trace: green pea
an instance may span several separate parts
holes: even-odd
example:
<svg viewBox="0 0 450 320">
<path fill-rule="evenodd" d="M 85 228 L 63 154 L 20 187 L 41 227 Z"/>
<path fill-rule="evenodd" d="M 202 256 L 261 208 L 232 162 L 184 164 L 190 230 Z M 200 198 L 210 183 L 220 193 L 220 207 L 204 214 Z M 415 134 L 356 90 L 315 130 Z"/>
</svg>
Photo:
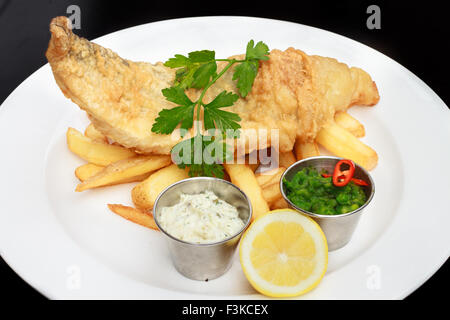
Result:
<svg viewBox="0 0 450 320">
<path fill-rule="evenodd" d="M 342 192 L 337 195 L 336 199 L 338 203 L 343 205 L 351 203 L 350 202 L 350 197 L 348 193 L 344 193 Z"/>
<path fill-rule="evenodd" d="M 355 210 L 364 204 L 366 200 L 366 196 L 363 189 L 352 182 L 343 187 L 336 187 L 332 182 L 331 177 L 325 178 L 314 168 L 309 167 L 303 169 L 296 173 L 290 181 L 284 180 L 283 182 L 288 199 L 302 209 L 320 214 L 333 215 L 346 213 Z"/>
</svg>

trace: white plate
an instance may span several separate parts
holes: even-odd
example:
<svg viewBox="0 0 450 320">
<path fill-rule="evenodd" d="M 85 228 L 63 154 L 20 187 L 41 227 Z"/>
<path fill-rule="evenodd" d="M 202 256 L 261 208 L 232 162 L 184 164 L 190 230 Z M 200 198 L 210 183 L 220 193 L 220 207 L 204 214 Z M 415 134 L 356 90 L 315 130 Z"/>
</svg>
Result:
<svg viewBox="0 0 450 320">
<path fill-rule="evenodd" d="M 325 31 L 293 23 L 246 17 L 204 17 L 165 21 L 134 27 L 99 38 L 96 42 L 117 52 L 128 59 L 154 62 L 164 60 L 175 54 L 202 49 L 215 49 L 219 58 L 242 52 L 249 39 L 263 40 L 272 48 L 285 49 L 291 45 L 312 54 L 334 57 L 352 66 L 358 66 L 368 71 L 378 85 L 382 101 L 373 108 L 355 107 L 350 110 L 366 127 L 365 141 L 379 153 L 379 166 L 372 172 L 376 186 L 376 195 L 371 205 L 366 209 L 352 240 L 347 246 L 329 254 L 329 268 L 323 280 L 315 290 L 301 297 L 311 299 L 380 299 L 403 298 L 417 288 L 437 270 L 448 257 L 450 249 L 449 214 L 450 113 L 443 101 L 423 82 L 399 64 L 375 50 L 347 38 Z M 219 279 L 207 282 L 191 281 L 178 274 L 171 264 L 164 240 L 160 234 L 129 222 L 110 212 L 106 203 L 130 204 L 130 184 L 78 193 L 73 192 L 77 182 L 72 171 L 84 162 L 69 152 L 65 143 L 65 133 L 68 126 L 83 130 L 88 123 L 85 114 L 74 104 L 65 98 L 55 83 L 50 68 L 46 65 L 33 74 L 14 91 L 0 108 L 0 195 L 0 233 L 1 255 L 22 278 L 46 296 L 52 298 L 143 298 L 196 299 L 261 298 L 245 280 L 237 256 L 230 271 Z"/>
</svg>

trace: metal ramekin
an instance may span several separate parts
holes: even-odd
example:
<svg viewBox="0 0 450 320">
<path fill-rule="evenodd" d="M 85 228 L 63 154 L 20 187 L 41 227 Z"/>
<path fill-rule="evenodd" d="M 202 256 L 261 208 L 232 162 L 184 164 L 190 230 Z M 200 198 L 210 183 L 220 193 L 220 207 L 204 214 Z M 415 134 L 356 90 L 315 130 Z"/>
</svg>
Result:
<svg viewBox="0 0 450 320">
<path fill-rule="evenodd" d="M 321 227 L 327 239 L 329 251 L 336 250 L 346 245 L 350 240 L 359 221 L 362 211 L 371 201 L 374 195 L 375 189 L 373 180 L 369 173 L 362 167 L 355 163 L 355 168 L 354 177 L 365 181 L 370 185 L 362 187 L 366 195 L 367 199 L 365 203 L 358 209 L 344 214 L 336 215 L 322 215 L 307 211 L 293 204 L 288 198 L 285 193 L 283 182 L 284 179 L 291 180 L 296 173 L 306 167 L 311 167 L 316 168 L 319 172 L 323 169 L 332 175 L 336 163 L 343 158 L 327 156 L 319 156 L 301 160 L 293 164 L 285 170 L 280 180 L 280 189 L 283 197 L 292 208 L 314 219 Z"/>
<path fill-rule="evenodd" d="M 191 279 L 198 280 L 210 280 L 218 277 L 224 274 L 232 265 L 232 259 L 241 235 L 248 225 L 251 219 L 252 211 L 251 203 L 243 191 L 233 184 L 225 180 L 209 177 L 196 177 L 182 180 L 171 185 L 161 192 L 154 204 L 153 213 L 156 224 L 166 237 L 171 257 L 175 268 L 183 275 Z M 218 242 L 210 243 L 197 243 L 189 242 L 178 239 L 171 235 L 162 228 L 158 221 L 163 207 L 172 206 L 180 202 L 180 193 L 191 194 L 198 194 L 207 190 L 212 191 L 221 199 L 236 207 L 239 213 L 240 218 L 244 221 L 244 227 L 236 234 Z"/>
</svg>

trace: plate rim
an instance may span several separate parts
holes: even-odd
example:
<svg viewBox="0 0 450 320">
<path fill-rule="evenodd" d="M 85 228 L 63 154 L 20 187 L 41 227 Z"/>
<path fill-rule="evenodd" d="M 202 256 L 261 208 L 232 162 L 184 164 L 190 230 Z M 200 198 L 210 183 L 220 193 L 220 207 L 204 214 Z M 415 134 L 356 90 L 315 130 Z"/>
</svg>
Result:
<svg viewBox="0 0 450 320">
<path fill-rule="evenodd" d="M 413 76 L 414 80 L 420 83 L 422 87 L 427 88 L 429 94 L 430 94 L 441 103 L 446 106 L 445 102 L 435 93 L 433 89 L 411 71 L 385 54 L 365 44 L 348 37 L 336 33 L 332 31 L 327 30 L 290 21 L 251 16 L 213 16 L 191 17 L 176 18 L 145 23 L 119 30 L 104 35 L 91 41 L 102 41 L 102 39 L 109 37 L 116 37 L 118 33 L 131 32 L 135 29 L 144 28 L 150 25 L 171 23 L 181 21 L 195 20 L 220 19 L 246 19 L 248 23 L 253 23 L 249 20 L 265 20 L 278 23 L 289 24 L 306 28 L 311 28 L 319 32 L 324 32 L 343 39 L 352 41 L 354 45 L 363 46 L 366 50 L 368 49 L 380 55 L 385 59 L 387 58 L 390 62 L 400 66 L 408 75 Z M 47 63 L 35 71 L 25 79 L 9 94 L 0 107 L 0 119 L 8 108 L 9 102 L 20 88 L 28 81 L 50 66 Z M 7 265 L 19 276 L 23 279 L 31 286 L 39 292 L 52 299 L 58 299 L 42 288 L 33 285 L 32 281 L 27 280 L 25 275 L 21 274 L 13 266 L 13 262 L 9 261 L 8 256 L 3 250 L 3 243 L 1 246 L 1 255 Z M 447 258 L 442 260 L 440 264 L 436 265 L 435 269 L 431 271 L 425 277 L 422 282 L 417 282 L 413 289 L 403 293 L 399 298 L 403 298 L 425 283 L 437 270 L 441 268 L 448 258 L 450 254 L 450 247 L 447 253 Z M 193 293 L 194 297 L 189 297 L 195 299 L 202 295 Z M 69 237 L 72 242 L 74 240 Z"/>
</svg>

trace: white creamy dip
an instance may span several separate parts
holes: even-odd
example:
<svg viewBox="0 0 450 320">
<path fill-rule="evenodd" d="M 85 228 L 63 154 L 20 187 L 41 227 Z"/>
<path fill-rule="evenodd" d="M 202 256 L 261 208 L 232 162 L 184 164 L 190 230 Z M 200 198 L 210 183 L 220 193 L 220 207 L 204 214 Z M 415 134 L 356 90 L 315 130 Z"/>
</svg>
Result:
<svg viewBox="0 0 450 320">
<path fill-rule="evenodd" d="M 243 228 L 244 224 L 236 208 L 228 203 L 220 199 L 212 191 L 206 191 L 202 193 L 193 195 L 181 194 L 180 202 L 174 206 L 162 208 L 158 221 L 162 228 L 168 233 L 174 237 L 185 241 L 199 243 L 206 243 L 217 242 L 236 234 Z"/>
</svg>

